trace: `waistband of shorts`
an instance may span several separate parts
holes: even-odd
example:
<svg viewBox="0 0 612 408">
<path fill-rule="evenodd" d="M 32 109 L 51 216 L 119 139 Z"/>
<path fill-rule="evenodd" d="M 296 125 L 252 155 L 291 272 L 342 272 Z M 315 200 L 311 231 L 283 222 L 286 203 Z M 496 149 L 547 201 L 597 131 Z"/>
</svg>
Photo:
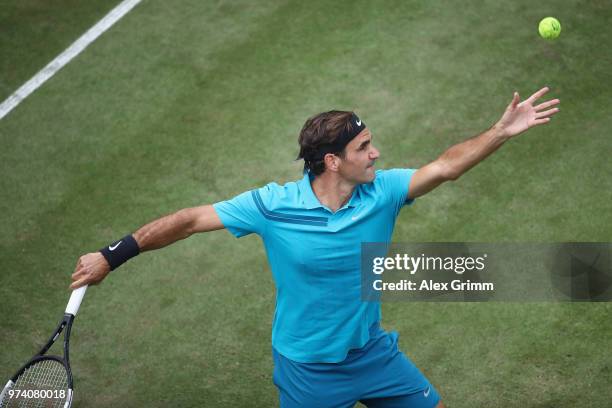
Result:
<svg viewBox="0 0 612 408">
<path fill-rule="evenodd" d="M 380 337 L 381 332 L 383 332 L 379 321 L 372 323 L 369 329 L 369 339 L 362 347 L 350 349 L 347 354 L 346 359 L 351 359 L 349 358 L 354 357 L 363 353 L 374 343 L 374 341 Z"/>
</svg>

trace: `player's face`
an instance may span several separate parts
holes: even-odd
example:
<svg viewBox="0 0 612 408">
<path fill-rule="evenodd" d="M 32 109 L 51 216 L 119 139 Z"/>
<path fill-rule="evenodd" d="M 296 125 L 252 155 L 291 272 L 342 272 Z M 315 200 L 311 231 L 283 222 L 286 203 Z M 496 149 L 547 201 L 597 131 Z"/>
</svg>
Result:
<svg viewBox="0 0 612 408">
<path fill-rule="evenodd" d="M 345 148 L 345 156 L 342 160 L 338 170 L 341 176 L 347 180 L 359 184 L 364 183 L 368 183 L 374 180 L 375 176 L 375 169 L 374 165 L 376 160 L 380 154 L 378 150 L 373 146 L 372 139 L 372 135 L 367 127 L 355 137 Z"/>
</svg>

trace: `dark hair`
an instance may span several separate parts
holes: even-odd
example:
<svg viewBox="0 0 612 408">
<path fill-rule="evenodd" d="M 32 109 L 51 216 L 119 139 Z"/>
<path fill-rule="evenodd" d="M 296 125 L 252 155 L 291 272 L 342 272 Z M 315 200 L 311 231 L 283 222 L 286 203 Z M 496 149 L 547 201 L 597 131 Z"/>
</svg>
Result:
<svg viewBox="0 0 612 408">
<path fill-rule="evenodd" d="M 324 158 L 320 154 L 323 147 L 328 147 L 333 144 L 344 131 L 352 131 L 352 125 L 350 119 L 354 112 L 334 110 L 318 114 L 308 119 L 305 123 L 300 133 L 298 140 L 300 147 L 300 151 L 297 160 L 304 159 L 304 172 L 309 171 L 315 176 L 322 174 L 325 170 Z M 345 153 L 343 148 L 341 151 L 331 153 L 343 158 Z"/>
</svg>

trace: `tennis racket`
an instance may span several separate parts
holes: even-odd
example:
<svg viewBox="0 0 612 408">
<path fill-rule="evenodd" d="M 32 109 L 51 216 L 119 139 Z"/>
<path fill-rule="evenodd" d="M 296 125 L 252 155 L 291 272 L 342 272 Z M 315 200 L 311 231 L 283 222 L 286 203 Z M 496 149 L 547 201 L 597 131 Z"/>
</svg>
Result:
<svg viewBox="0 0 612 408">
<path fill-rule="evenodd" d="M 17 407 L 69 408 L 72 402 L 73 392 L 73 381 L 69 361 L 69 342 L 71 327 L 86 290 L 88 286 L 83 286 L 73 291 L 70 298 L 63 317 L 55 330 L 47 342 L 40 351 L 18 370 L 5 386 L 0 395 L 0 408 Z M 63 357 L 55 355 L 45 355 L 55 342 L 62 332 L 64 332 Z"/>
</svg>

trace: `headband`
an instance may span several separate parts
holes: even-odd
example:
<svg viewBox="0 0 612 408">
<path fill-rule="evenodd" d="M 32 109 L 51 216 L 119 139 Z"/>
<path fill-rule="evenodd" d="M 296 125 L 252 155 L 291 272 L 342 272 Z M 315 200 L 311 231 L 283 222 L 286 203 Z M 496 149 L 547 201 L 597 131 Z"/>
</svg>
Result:
<svg viewBox="0 0 612 408">
<path fill-rule="evenodd" d="M 348 126 L 345 127 L 334 143 L 324 145 L 319 148 L 311 157 L 307 158 L 310 162 L 322 160 L 327 153 L 336 153 L 342 151 L 346 146 L 353 139 L 367 127 L 356 114 L 352 113 L 350 120 L 351 126 L 349 131 Z"/>
</svg>

